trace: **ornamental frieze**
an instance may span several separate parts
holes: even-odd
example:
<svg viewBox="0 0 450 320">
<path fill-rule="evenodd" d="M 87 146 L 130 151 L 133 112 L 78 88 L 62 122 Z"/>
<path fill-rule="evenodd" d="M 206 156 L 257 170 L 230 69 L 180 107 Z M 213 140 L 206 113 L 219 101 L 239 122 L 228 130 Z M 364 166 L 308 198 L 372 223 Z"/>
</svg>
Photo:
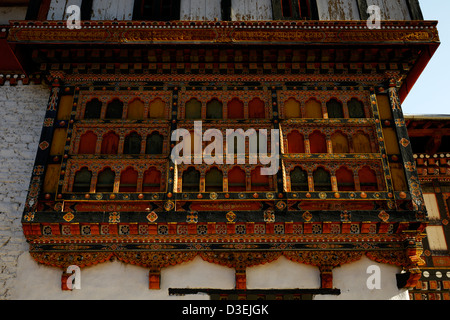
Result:
<svg viewBox="0 0 450 320">
<path fill-rule="evenodd" d="M 96 42 L 107 43 L 130 43 L 205 42 L 211 43 L 250 42 L 260 43 L 268 41 L 282 43 L 298 43 L 305 42 L 328 43 L 365 42 L 433 42 L 439 41 L 435 24 L 431 22 L 425 25 L 391 25 L 387 22 L 382 25 L 386 29 L 376 30 L 368 30 L 364 22 L 356 22 L 350 23 L 341 21 L 336 25 L 321 23 L 317 25 L 305 22 L 294 25 L 281 22 L 271 22 L 269 27 L 262 22 L 254 23 L 237 24 L 233 22 L 222 22 L 218 25 L 197 22 L 193 24 L 187 21 L 173 22 L 169 24 L 158 24 L 133 22 L 131 26 L 121 23 L 114 26 L 92 22 L 82 24 L 82 28 L 78 30 L 70 30 L 62 23 L 48 21 L 37 23 L 29 23 L 13 21 L 9 31 L 8 42 L 30 42 L 41 43 L 67 41 L 82 43 Z"/>
</svg>

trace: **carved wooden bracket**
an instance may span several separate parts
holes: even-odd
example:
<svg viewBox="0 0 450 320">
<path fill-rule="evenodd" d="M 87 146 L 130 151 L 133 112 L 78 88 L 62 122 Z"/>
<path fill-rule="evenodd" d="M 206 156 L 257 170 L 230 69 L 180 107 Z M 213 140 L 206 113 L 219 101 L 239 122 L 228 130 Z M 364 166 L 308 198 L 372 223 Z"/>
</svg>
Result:
<svg viewBox="0 0 450 320">
<path fill-rule="evenodd" d="M 115 258 L 124 263 L 141 266 L 149 269 L 149 290 L 160 290 L 161 269 L 190 261 L 199 256 L 205 261 L 236 269 L 236 289 L 246 289 L 246 269 L 253 266 L 269 263 L 283 256 L 294 262 L 311 265 L 319 268 L 321 279 L 321 287 L 328 289 L 333 288 L 333 269 L 360 259 L 364 254 L 373 261 L 399 266 L 406 270 L 409 276 L 407 280 L 403 280 L 405 287 L 414 287 L 420 278 L 419 262 L 424 260 L 420 259 L 421 249 L 413 247 L 403 251 L 396 250 L 386 251 L 287 251 L 280 252 L 258 251 L 214 252 L 216 251 L 199 252 L 195 251 L 177 252 L 168 251 L 154 252 L 90 252 L 86 253 L 80 252 L 44 252 L 40 253 L 32 252 L 32 256 L 38 263 L 63 268 L 62 283 L 62 290 L 69 290 L 66 285 L 68 277 L 72 275 L 64 272 L 70 266 L 75 265 L 81 268 L 98 264 Z"/>
</svg>

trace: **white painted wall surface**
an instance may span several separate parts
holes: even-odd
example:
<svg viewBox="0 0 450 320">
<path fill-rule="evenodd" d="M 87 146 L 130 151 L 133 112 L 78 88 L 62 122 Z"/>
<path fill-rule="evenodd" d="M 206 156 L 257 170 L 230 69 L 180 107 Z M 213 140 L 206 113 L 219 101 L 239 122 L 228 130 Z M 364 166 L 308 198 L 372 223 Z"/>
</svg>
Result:
<svg viewBox="0 0 450 320">
<path fill-rule="evenodd" d="M 320 20 L 360 20 L 360 16 L 358 7 L 357 0 L 317 0 L 317 6 Z"/>
<path fill-rule="evenodd" d="M 182 20 L 201 20 L 212 21 L 216 19 L 221 21 L 221 0 L 181 0 L 180 5 L 180 16 Z M 231 18 L 236 21 L 247 20 L 271 20 L 273 15 L 271 0 L 232 0 Z M 357 0 L 317 0 L 317 4 L 320 20 L 360 20 L 360 16 L 358 7 Z M 134 4 L 134 0 L 122 0 L 118 1 L 100 0 L 93 0 L 92 20 L 132 20 Z M 381 11 L 382 20 L 410 20 L 410 15 L 406 0 L 368 0 L 368 5 L 376 5 L 380 7 Z M 67 18 L 66 9 L 68 5 L 81 5 L 81 0 L 52 0 L 47 18 L 50 20 L 63 20 Z M 23 9 L 14 9 L 4 8 L 0 13 L 2 19 L 10 19 L 3 14 L 3 10 L 7 10 L 8 15 L 13 19 L 17 17 L 21 19 Z"/>
<path fill-rule="evenodd" d="M 341 295 L 337 296 L 332 296 L 320 295 L 316 296 L 316 300 L 402 300 L 409 300 L 409 294 L 407 290 L 397 288 L 396 275 L 401 272 L 401 268 L 390 265 L 377 263 L 365 257 L 355 262 L 347 264 L 333 270 L 333 281 L 334 287 L 341 289 Z M 378 266 L 380 270 L 381 289 L 376 289 L 370 290 L 367 285 L 367 280 L 373 273 L 367 274 L 368 267 L 373 265 Z"/>
<path fill-rule="evenodd" d="M 306 265 L 293 262 L 284 257 L 282 257 L 271 263 L 257 266 L 247 269 L 247 289 L 271 289 L 275 288 L 282 289 L 303 289 L 320 288 L 320 274 L 319 269 L 313 266 Z"/>
<path fill-rule="evenodd" d="M 378 5 L 381 10 L 381 16 L 382 20 L 411 20 L 408 7 L 405 0 L 367 0 L 368 6 L 373 5 Z"/>
<path fill-rule="evenodd" d="M 94 20 L 132 20 L 134 4 L 134 0 L 122 0 L 118 1 L 100 0 L 93 0 L 92 12 L 93 11 L 91 19 Z"/>
<path fill-rule="evenodd" d="M 207 21 L 221 20 L 221 0 L 181 0 L 180 5 L 180 14 L 181 20 Z"/>
<path fill-rule="evenodd" d="M 240 0 L 232 0 L 231 19 L 236 21 L 240 21 L 244 20 L 248 21 L 259 20 L 271 20 L 273 15 L 272 14 L 272 7 L 271 0 L 248 0 L 244 1 Z"/>
<path fill-rule="evenodd" d="M 46 86 L 36 85 L 25 85 L 10 86 L 8 83 L 0 87 L 0 300 L 11 298 L 11 290 L 16 287 L 18 260 L 19 255 L 28 250 L 28 246 L 24 237 L 21 224 L 22 214 L 31 176 L 44 118 L 47 103 L 50 91 Z"/>
<path fill-rule="evenodd" d="M 161 277 L 161 290 L 149 290 L 149 270 L 141 267 L 122 263 L 118 261 L 108 262 L 87 268 L 81 269 L 81 290 L 61 291 L 61 269 L 48 267 L 37 264 L 27 252 L 20 256 L 16 284 L 11 294 L 11 299 L 30 300 L 36 299 L 51 300 L 101 300 L 105 299 L 112 300 L 120 299 L 125 300 L 181 300 L 188 299 L 209 300 L 209 296 L 204 294 L 180 296 L 169 296 L 168 288 L 212 288 L 233 289 L 235 282 L 235 273 L 233 269 L 207 262 L 198 257 L 191 261 L 175 266 L 162 269 Z"/>
<path fill-rule="evenodd" d="M 44 266 L 37 264 L 26 251 L 18 260 L 17 280 L 10 293 L 10 299 L 31 300 L 35 299 L 48 300 L 115 300 L 119 299 L 126 300 L 208 300 L 209 296 L 204 294 L 177 296 L 169 296 L 168 288 L 210 288 L 233 289 L 235 284 L 235 273 L 233 269 L 206 262 L 199 257 L 189 262 L 163 269 L 161 275 L 161 290 L 148 290 L 148 269 L 136 266 L 125 264 L 118 261 L 108 262 L 81 270 L 81 290 L 67 291 L 61 291 L 61 269 Z M 408 300 L 409 296 L 407 290 L 397 290 L 395 274 L 400 272 L 399 268 L 374 262 L 365 257 L 358 261 L 333 270 L 334 285 L 342 291 L 341 296 L 314 296 L 318 300 L 384 300 L 397 299 Z M 272 263 L 247 269 L 247 284 L 249 289 L 276 289 L 317 288 L 321 285 L 317 268 L 292 262 L 283 257 Z M 381 290 L 369 290 L 366 285 L 367 279 L 370 275 L 365 272 L 370 265 L 379 265 L 381 272 Z"/>
<path fill-rule="evenodd" d="M 50 20 L 66 20 L 70 15 L 67 14 L 67 8 L 72 5 L 76 5 L 80 7 L 81 9 L 81 6 L 82 0 L 52 0 L 50 4 L 49 13 L 48 11 L 47 19 Z"/>
</svg>

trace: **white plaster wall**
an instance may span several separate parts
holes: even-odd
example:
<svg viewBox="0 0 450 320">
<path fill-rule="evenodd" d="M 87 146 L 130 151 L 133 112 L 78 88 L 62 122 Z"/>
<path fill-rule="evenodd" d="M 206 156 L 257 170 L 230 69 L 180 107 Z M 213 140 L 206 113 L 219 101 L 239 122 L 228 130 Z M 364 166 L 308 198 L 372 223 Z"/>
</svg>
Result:
<svg viewBox="0 0 450 320">
<path fill-rule="evenodd" d="M 50 20 L 66 20 L 69 16 L 66 12 L 67 8 L 72 5 L 76 5 L 80 7 L 81 7 L 82 0 L 52 0 L 50 4 L 49 13 L 48 11 L 47 19 Z"/>
<path fill-rule="evenodd" d="M 360 16 L 358 7 L 357 0 L 317 0 L 317 4 L 319 13 L 319 20 L 360 20 Z M 368 0 L 367 2 L 368 6 L 372 5 L 376 5 L 380 7 L 382 20 L 411 20 L 406 0 Z"/>
<path fill-rule="evenodd" d="M 10 20 L 24 20 L 26 16 L 27 8 L 28 7 L 0 7 L 0 25 L 8 25 Z"/>
<path fill-rule="evenodd" d="M 284 257 L 281 257 L 275 261 L 268 264 L 253 267 L 247 269 L 247 289 L 303 289 L 320 288 L 320 273 L 319 269 L 313 266 L 306 265 L 293 262 Z"/>
<path fill-rule="evenodd" d="M 11 293 L 11 299 L 30 300 L 36 299 L 47 300 L 140 300 L 144 299 L 151 300 L 178 300 L 191 299 L 208 300 L 209 296 L 204 294 L 180 296 L 169 296 L 168 288 L 210 288 L 233 289 L 235 284 L 235 273 L 233 269 L 206 262 L 199 257 L 191 261 L 172 267 L 164 268 L 161 273 L 161 290 L 149 290 L 149 270 L 141 267 L 122 263 L 118 261 L 108 262 L 95 266 L 81 269 L 81 290 L 61 291 L 61 269 L 38 265 L 28 253 L 23 253 L 19 260 L 16 284 Z"/>
<path fill-rule="evenodd" d="M 235 273 L 233 269 L 209 263 L 198 257 L 189 262 L 163 269 L 161 275 L 161 290 L 148 290 L 148 269 L 115 261 L 105 263 L 95 266 L 82 269 L 81 274 L 81 290 L 67 291 L 61 291 L 61 269 L 38 265 L 26 251 L 18 260 L 17 279 L 14 286 L 10 291 L 9 299 L 31 300 L 35 299 L 46 300 L 144 300 L 208 300 L 209 296 L 203 294 L 179 296 L 169 296 L 168 288 L 206 288 L 233 289 L 235 285 Z M 400 272 L 398 267 L 375 263 L 364 256 L 361 260 L 338 268 L 333 271 L 333 279 L 334 287 L 341 289 L 341 296 L 315 295 L 314 300 L 409 300 L 408 291 L 397 289 L 395 275 Z M 281 258 L 272 263 L 247 269 L 247 289 L 279 289 L 316 288 L 320 287 L 320 277 L 317 268 L 292 262 L 285 258 Z M 372 265 L 380 266 L 381 273 L 381 290 L 368 290 L 366 283 L 368 277 L 367 268 Z"/>
<path fill-rule="evenodd" d="M 271 20 L 273 15 L 272 14 L 272 7 L 271 0 L 248 0 L 244 1 L 240 0 L 232 0 L 231 7 L 232 5 L 231 14 L 231 19 L 237 21 L 246 20 L 250 21 L 257 20 Z"/>
<path fill-rule="evenodd" d="M 221 0 L 181 0 L 180 5 L 180 14 L 181 20 L 189 20 L 208 21 L 221 20 Z"/>
<path fill-rule="evenodd" d="M 16 286 L 17 274 L 18 256 L 29 249 L 22 231 L 21 218 L 37 150 L 47 103 L 50 92 L 46 86 L 36 85 L 25 85 L 10 86 L 6 84 L 0 87 L 0 299 L 6 299 L 10 298 L 12 288 Z"/>
<path fill-rule="evenodd" d="M 357 0 L 317 0 L 317 6 L 320 20 L 360 20 L 359 9 L 358 10 Z"/>
<path fill-rule="evenodd" d="M 365 257 L 355 262 L 347 264 L 333 270 L 333 286 L 341 290 L 340 296 L 333 296 L 319 295 L 315 296 L 315 300 L 409 300 L 409 295 L 407 290 L 397 288 L 396 275 L 402 271 L 399 267 L 377 263 Z M 373 273 L 367 273 L 368 267 L 373 265 L 379 266 L 380 270 L 381 289 L 376 289 L 370 290 L 367 285 L 367 280 Z"/>
<path fill-rule="evenodd" d="M 368 6 L 373 5 L 378 5 L 381 10 L 381 16 L 382 20 L 411 20 L 408 7 L 405 0 L 368 0 L 367 2 Z"/>
<path fill-rule="evenodd" d="M 132 20 L 134 4 L 134 0 L 122 0 L 118 1 L 102 0 L 94 0 L 93 2 L 92 9 L 93 13 L 91 19 L 94 20 Z"/>
</svg>

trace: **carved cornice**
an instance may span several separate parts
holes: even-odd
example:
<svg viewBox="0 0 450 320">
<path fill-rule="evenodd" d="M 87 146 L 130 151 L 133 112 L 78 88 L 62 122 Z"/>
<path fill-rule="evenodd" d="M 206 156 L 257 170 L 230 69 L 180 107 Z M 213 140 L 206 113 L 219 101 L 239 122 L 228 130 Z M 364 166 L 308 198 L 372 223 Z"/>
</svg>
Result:
<svg viewBox="0 0 450 320">
<path fill-rule="evenodd" d="M 135 252 L 130 251 L 102 252 L 30 252 L 31 256 L 40 264 L 65 269 L 72 264 L 82 268 L 92 266 L 109 261 L 115 258 L 124 263 L 131 264 L 155 270 L 173 266 L 190 261 L 198 256 L 208 262 L 240 270 L 259 265 L 270 263 L 283 256 L 294 262 L 315 266 L 322 270 L 331 270 L 346 264 L 360 260 L 364 255 L 375 262 L 393 265 L 408 269 L 416 269 L 418 264 L 402 250 L 371 251 L 330 250 L 324 251 L 303 250 L 301 251 L 192 251 L 187 252 L 177 251 L 157 252 L 159 251 Z"/>
<path fill-rule="evenodd" d="M 144 44 L 167 43 L 252 43 L 289 44 L 312 43 L 328 44 L 339 43 L 345 44 L 352 43 L 423 43 L 440 42 L 436 27 L 437 23 L 433 21 L 384 21 L 380 30 L 369 30 L 365 21 L 288 21 L 220 22 L 182 21 L 164 22 L 142 21 L 94 21 L 82 22 L 81 29 L 67 29 L 65 21 L 12 21 L 9 31 L 8 41 L 12 42 L 41 43 L 59 43 L 63 42 L 78 43 L 102 43 L 106 44 L 117 43 Z"/>
</svg>

